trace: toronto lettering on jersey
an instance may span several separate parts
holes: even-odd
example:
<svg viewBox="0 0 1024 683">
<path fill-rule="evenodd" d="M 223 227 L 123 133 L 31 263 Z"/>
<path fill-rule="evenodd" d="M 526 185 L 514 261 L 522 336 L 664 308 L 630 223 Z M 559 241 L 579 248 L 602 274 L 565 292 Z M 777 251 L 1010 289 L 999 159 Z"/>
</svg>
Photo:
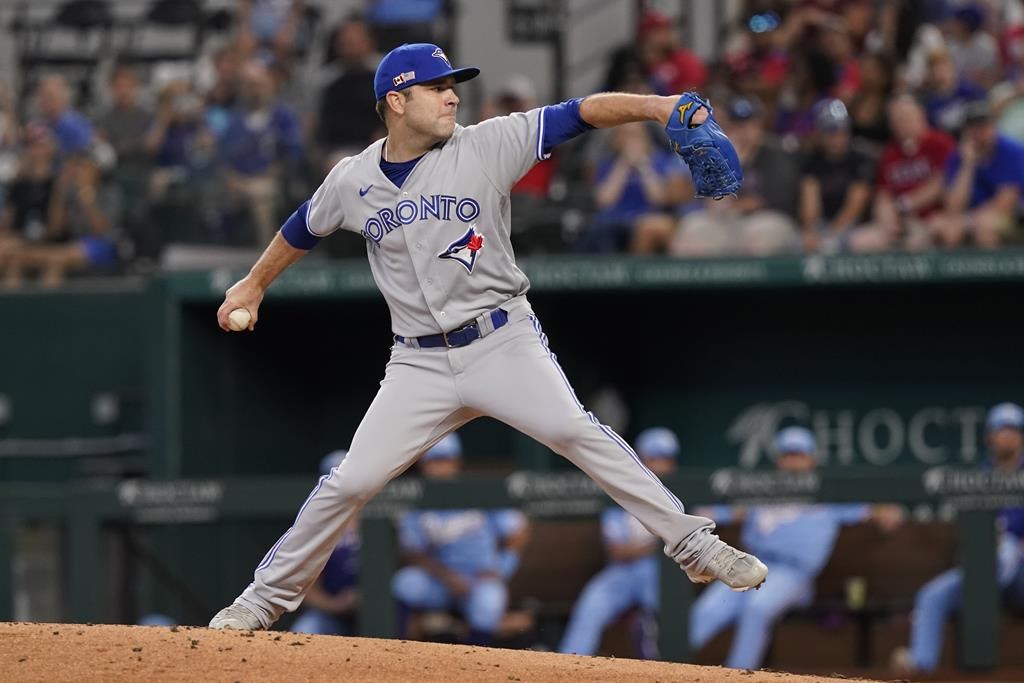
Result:
<svg viewBox="0 0 1024 683">
<path fill-rule="evenodd" d="M 458 197 L 451 195 L 435 194 L 426 196 L 421 195 L 418 200 L 406 199 L 397 203 L 394 208 L 383 208 L 367 219 L 361 232 L 364 238 L 378 244 L 384 236 L 401 227 L 409 225 L 416 221 L 433 220 L 449 221 L 454 220 L 469 223 L 477 219 L 481 211 L 479 202 L 471 197 Z"/>
</svg>

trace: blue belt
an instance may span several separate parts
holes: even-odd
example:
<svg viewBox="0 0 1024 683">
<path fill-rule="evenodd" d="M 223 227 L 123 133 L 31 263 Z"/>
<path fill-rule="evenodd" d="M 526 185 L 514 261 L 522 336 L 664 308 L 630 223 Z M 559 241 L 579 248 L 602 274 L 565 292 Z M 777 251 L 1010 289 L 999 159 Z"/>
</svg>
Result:
<svg viewBox="0 0 1024 683">
<path fill-rule="evenodd" d="M 422 348 L 444 347 L 453 348 L 465 346 L 489 333 L 481 333 L 478 325 L 475 321 L 450 332 L 423 336 L 412 338 L 408 338 L 397 335 L 393 338 L 398 342 L 405 343 Z M 486 314 L 490 319 L 494 331 L 508 323 L 508 314 L 505 310 L 498 308 Z"/>
</svg>

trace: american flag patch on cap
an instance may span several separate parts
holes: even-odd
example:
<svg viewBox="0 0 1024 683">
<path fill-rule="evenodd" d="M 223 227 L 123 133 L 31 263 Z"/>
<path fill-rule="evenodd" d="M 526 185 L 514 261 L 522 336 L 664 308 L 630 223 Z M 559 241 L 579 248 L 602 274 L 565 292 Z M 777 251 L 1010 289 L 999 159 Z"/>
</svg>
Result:
<svg viewBox="0 0 1024 683">
<path fill-rule="evenodd" d="M 415 79 L 415 71 L 409 71 L 401 73 L 393 78 L 393 85 L 398 86 Z"/>
</svg>

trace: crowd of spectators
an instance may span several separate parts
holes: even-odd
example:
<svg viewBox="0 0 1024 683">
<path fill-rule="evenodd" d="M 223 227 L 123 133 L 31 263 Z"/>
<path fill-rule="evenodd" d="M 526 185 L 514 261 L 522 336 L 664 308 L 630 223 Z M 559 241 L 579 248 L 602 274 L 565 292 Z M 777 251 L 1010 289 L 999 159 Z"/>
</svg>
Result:
<svg viewBox="0 0 1024 683">
<path fill-rule="evenodd" d="M 717 202 L 689 201 L 685 166 L 651 164 L 630 165 L 620 145 L 605 146 L 608 159 L 599 167 L 593 200 L 600 211 L 577 246 L 590 251 L 659 252 L 688 257 L 814 252 L 873 252 L 897 249 L 994 248 L 1020 241 L 1020 193 L 1024 177 L 1024 139 L 1021 121 L 1024 86 L 1019 69 L 1024 55 L 1024 5 L 1017 1 L 908 0 L 881 3 L 870 0 L 795 0 L 778 2 L 749 1 L 739 23 L 724 28 L 719 59 L 705 65 L 679 43 L 668 19 L 652 12 L 640 21 L 635 44 L 614 54 L 605 88 L 665 94 L 696 88 L 712 100 L 717 118 L 736 146 L 747 177 L 738 196 Z M 608 209 L 613 208 L 619 235 L 609 240 Z M 661 140 L 654 129 L 651 136 L 655 148 Z"/>
<path fill-rule="evenodd" d="M 1024 179 L 1024 3 L 1020 0 L 957 2 L 953 0 L 750 0 L 734 22 L 722 27 L 716 60 L 705 60 L 681 44 L 684 26 L 655 10 L 639 14 L 634 41 L 610 53 L 603 90 L 668 94 L 695 89 L 711 99 L 717 118 L 736 145 L 747 176 L 739 195 L 718 201 L 694 200 L 688 169 L 669 151 L 659 126 L 639 124 L 591 133 L 565 145 L 530 171 L 512 191 L 519 252 L 632 253 L 687 257 L 938 248 L 993 248 L 1020 241 L 1021 185 Z M 120 272 L 157 265 L 167 244 L 182 243 L 258 247 L 268 241 L 284 217 L 315 189 L 332 165 L 385 133 L 375 111 L 371 85 L 378 58 L 396 41 L 415 39 L 415 28 L 431 16 L 391 16 L 389 6 L 415 5 L 436 13 L 443 3 L 371 3 L 369 14 L 348 16 L 329 32 L 321 59 L 301 18 L 305 3 L 238 0 L 231 37 L 200 54 L 192 68 L 144 68 L 127 62 L 114 66 L 94 101 L 80 103 L 71 84 L 57 72 L 39 77 L 24 103 L 0 82 L 0 285 L 14 288 L 30 277 L 53 286 L 75 271 Z M 461 115 L 476 120 L 542 105 L 529 78 L 516 76 L 498 85 L 479 111 Z M 317 62 L 316 78 L 299 77 L 295 54 L 301 51 Z M 332 256 L 361 254 L 359 240 L 325 250 Z"/>
</svg>

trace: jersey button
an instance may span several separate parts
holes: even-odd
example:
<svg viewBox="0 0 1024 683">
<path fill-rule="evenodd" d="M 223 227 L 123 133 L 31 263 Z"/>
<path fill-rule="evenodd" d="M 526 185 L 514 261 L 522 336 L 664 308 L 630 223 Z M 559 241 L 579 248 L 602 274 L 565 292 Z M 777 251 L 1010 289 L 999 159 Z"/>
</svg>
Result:
<svg viewBox="0 0 1024 683">
<path fill-rule="evenodd" d="M 418 242 L 418 243 L 415 244 L 417 250 L 423 249 L 422 248 L 422 244 Z"/>
<path fill-rule="evenodd" d="M 439 317 L 443 317 L 442 318 L 446 317 L 446 313 L 443 311 L 442 311 L 439 313 Z"/>
</svg>

